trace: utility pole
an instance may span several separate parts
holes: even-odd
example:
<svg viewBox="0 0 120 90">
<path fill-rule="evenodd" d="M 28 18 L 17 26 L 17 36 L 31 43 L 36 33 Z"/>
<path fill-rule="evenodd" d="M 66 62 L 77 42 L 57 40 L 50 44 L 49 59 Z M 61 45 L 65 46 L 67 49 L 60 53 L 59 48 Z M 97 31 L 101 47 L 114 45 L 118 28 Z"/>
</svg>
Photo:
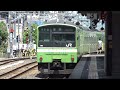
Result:
<svg viewBox="0 0 120 90">
<path fill-rule="evenodd" d="M 23 45 L 23 37 L 24 25 L 24 19 L 25 15 L 22 19 L 22 35 L 21 40 Z"/>
<path fill-rule="evenodd" d="M 32 48 L 32 12 L 30 15 L 30 48 Z"/>
<path fill-rule="evenodd" d="M 9 31 L 10 27 L 10 10 L 8 13 L 8 49 L 7 47 L 8 59 L 10 56 L 10 29 Z"/>
<path fill-rule="evenodd" d="M 16 47 L 16 21 L 14 21 L 14 44 Z M 15 13 L 15 17 L 13 18 L 16 18 L 16 11 Z"/>
<path fill-rule="evenodd" d="M 13 44 L 12 46 L 13 40 L 13 34 L 10 29 L 12 29 L 11 20 L 11 11 L 9 11 L 9 38 L 10 50 L 10 57 L 13 56 L 13 46 L 12 48 Z"/>
<path fill-rule="evenodd" d="M 30 15 L 30 44 L 29 42 L 30 48 L 30 52 L 31 52 L 33 44 L 32 46 L 32 12 Z M 31 53 L 30 55 L 30 59 L 32 59 Z"/>
<path fill-rule="evenodd" d="M 13 46 L 14 50 L 14 54 L 16 58 L 16 21 L 13 21 L 14 29 L 14 48 Z M 14 20 L 16 17 L 16 11 L 14 14 Z"/>
<path fill-rule="evenodd" d="M 18 21 L 18 58 L 19 56 L 19 40 L 20 36 L 19 31 L 19 18 Z"/>
</svg>

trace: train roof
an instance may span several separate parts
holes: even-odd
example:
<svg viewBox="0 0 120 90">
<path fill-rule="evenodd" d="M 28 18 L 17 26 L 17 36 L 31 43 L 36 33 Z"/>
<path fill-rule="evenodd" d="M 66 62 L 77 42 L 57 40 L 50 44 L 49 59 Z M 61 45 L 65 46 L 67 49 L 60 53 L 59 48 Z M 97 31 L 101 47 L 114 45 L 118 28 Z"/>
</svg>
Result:
<svg viewBox="0 0 120 90">
<path fill-rule="evenodd" d="M 42 25 L 39 25 L 38 28 L 43 26 L 52 25 L 62 25 L 74 27 L 77 29 L 77 28 L 80 29 L 84 30 L 85 31 L 97 32 L 101 32 L 96 29 L 92 30 L 88 28 L 81 25 L 74 25 L 76 24 L 72 22 L 67 20 L 68 21 L 66 21 L 62 19 L 60 19 L 57 23 L 57 19 L 53 20 L 51 20 Z M 64 24 L 64 22 L 65 22 L 65 23 Z"/>
<path fill-rule="evenodd" d="M 69 24 L 59 23 L 51 23 L 47 24 L 39 25 L 38 28 L 43 26 L 52 25 L 59 25 L 68 26 L 75 27 L 77 30 L 77 26 Z"/>
</svg>

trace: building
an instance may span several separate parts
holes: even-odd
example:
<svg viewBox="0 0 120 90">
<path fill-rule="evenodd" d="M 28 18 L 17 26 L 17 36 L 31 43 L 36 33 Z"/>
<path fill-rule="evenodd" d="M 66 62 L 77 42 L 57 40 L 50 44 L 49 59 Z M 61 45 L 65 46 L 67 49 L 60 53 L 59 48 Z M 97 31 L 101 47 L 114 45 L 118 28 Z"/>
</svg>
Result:
<svg viewBox="0 0 120 90">
<path fill-rule="evenodd" d="M 4 18 L 5 19 L 8 17 L 9 13 L 8 11 L 0 11 L 0 19 Z"/>
</svg>

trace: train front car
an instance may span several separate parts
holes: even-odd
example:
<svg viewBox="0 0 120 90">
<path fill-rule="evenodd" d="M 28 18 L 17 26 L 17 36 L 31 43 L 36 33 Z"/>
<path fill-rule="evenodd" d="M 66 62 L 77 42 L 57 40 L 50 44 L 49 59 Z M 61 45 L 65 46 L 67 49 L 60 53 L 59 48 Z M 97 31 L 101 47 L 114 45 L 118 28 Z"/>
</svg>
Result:
<svg viewBox="0 0 120 90">
<path fill-rule="evenodd" d="M 76 34 L 76 29 L 78 28 L 72 25 L 64 24 L 47 24 L 45 25 L 39 26 L 38 29 L 37 46 L 37 55 L 38 69 L 42 72 L 40 73 L 47 74 L 70 74 L 74 68 L 77 62 L 77 54 L 76 39 L 77 41 Z"/>
</svg>

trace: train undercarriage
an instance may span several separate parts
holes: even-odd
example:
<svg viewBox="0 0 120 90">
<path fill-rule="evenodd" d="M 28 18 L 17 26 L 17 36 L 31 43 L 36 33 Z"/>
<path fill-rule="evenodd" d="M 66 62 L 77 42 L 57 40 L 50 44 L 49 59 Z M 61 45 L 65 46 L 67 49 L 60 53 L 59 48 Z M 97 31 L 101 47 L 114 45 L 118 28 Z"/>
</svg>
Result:
<svg viewBox="0 0 120 90">
<path fill-rule="evenodd" d="M 62 63 L 59 61 L 54 61 L 51 63 L 38 63 L 38 69 L 41 73 L 46 74 L 71 74 L 77 63 Z"/>
</svg>

